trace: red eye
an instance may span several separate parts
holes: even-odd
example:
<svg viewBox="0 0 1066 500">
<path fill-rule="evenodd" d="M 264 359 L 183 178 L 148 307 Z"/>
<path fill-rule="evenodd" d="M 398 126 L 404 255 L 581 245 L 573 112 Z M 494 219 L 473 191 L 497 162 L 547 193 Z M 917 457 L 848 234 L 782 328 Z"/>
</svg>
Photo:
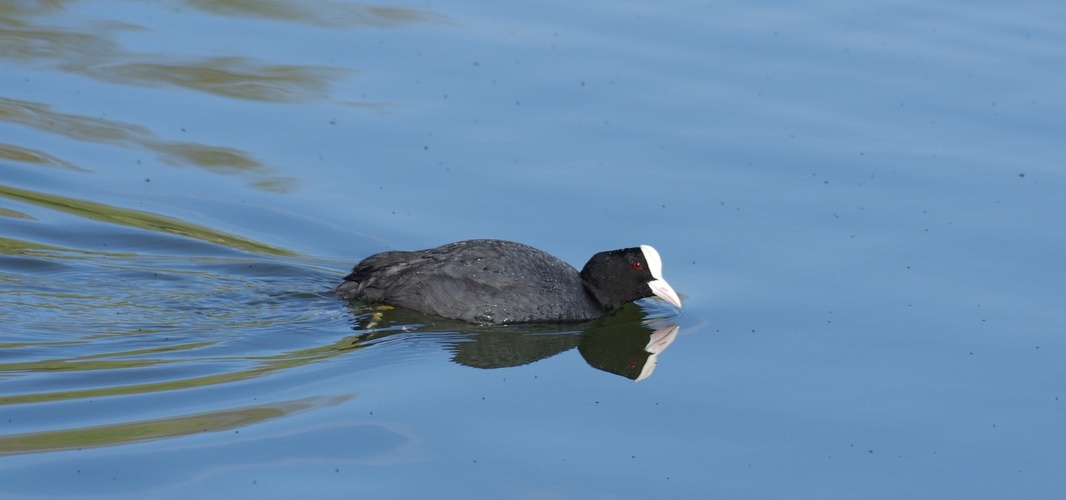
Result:
<svg viewBox="0 0 1066 500">
<path fill-rule="evenodd" d="M 631 264 L 633 269 L 638 271 L 642 269 L 642 264 L 639 262 L 635 262 Z"/>
</svg>

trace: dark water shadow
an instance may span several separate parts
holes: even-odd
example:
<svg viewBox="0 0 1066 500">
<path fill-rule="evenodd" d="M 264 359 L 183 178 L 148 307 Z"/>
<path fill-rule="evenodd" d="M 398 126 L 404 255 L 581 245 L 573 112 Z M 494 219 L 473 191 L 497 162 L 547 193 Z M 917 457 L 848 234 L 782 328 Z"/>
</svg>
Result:
<svg viewBox="0 0 1066 500">
<path fill-rule="evenodd" d="M 637 381 L 650 377 L 656 366 L 660 355 L 676 338 L 680 327 L 664 318 L 650 318 L 647 312 L 637 304 L 630 304 L 615 313 L 591 322 L 576 324 L 543 324 L 480 326 L 434 317 L 405 309 L 355 302 L 349 304 L 354 329 L 368 331 L 355 337 L 351 346 L 363 347 L 382 341 L 402 339 L 404 335 L 417 334 L 420 339 L 430 338 L 452 354 L 452 361 L 463 366 L 485 369 L 505 368 L 530 364 L 576 348 L 589 366 Z"/>
</svg>

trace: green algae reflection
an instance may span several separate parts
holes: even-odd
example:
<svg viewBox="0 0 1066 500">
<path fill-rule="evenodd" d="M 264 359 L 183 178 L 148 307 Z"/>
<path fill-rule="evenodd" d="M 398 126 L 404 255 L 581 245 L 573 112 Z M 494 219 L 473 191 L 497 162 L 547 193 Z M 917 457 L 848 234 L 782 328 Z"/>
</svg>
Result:
<svg viewBox="0 0 1066 500">
<path fill-rule="evenodd" d="M 238 149 L 183 141 L 172 141 L 160 139 L 147 127 L 121 121 L 56 111 L 49 104 L 8 98 L 0 96 L 0 121 L 34 129 L 88 143 L 143 149 L 154 152 L 161 162 L 177 166 L 192 165 L 218 174 L 251 176 L 254 180 L 252 186 L 269 191 L 282 193 L 294 190 L 297 182 L 293 179 L 273 175 L 272 169 L 258 161 L 248 153 Z M 72 170 L 89 171 L 70 162 L 43 152 L 0 143 L 0 157 L 30 163 L 64 167 Z"/>
<path fill-rule="evenodd" d="M 445 16 L 427 11 L 401 7 L 374 5 L 365 5 L 325 0 L 187 0 L 188 6 L 216 14 L 253 19 L 255 18 L 298 23 L 331 28 L 372 27 L 382 28 L 397 27 L 414 23 L 441 23 L 449 21 Z"/>
<path fill-rule="evenodd" d="M 296 400 L 158 419 L 80 428 L 0 436 L 0 455 L 77 449 L 127 444 L 238 428 L 318 407 L 337 405 L 349 397 L 305 398 Z"/>
<path fill-rule="evenodd" d="M 125 50 L 116 40 L 119 33 L 133 31 L 148 32 L 150 28 L 119 22 L 85 23 L 75 27 L 47 25 L 50 19 L 33 12 L 18 12 L 0 7 L 0 60 L 31 63 L 112 83 L 145 87 L 175 87 L 232 98 L 266 102 L 298 102 L 319 100 L 330 94 L 330 85 L 352 73 L 344 68 L 311 66 L 296 64 L 274 64 L 238 53 L 216 57 L 187 57 L 164 53 L 142 53 Z"/>
<path fill-rule="evenodd" d="M 0 184 L 0 197 L 40 206 L 103 222 L 136 228 L 179 235 L 213 243 L 231 248 L 260 254 L 286 256 L 295 254 L 290 251 L 180 220 L 151 213 L 127 209 L 90 201 L 21 189 Z"/>
<path fill-rule="evenodd" d="M 82 172 L 88 172 L 88 170 L 43 151 L 11 144 L 0 143 L 0 159 L 4 159 L 52 167 L 58 167 L 70 170 Z"/>
<path fill-rule="evenodd" d="M 7 395 L 0 395 L 0 406 L 123 395 L 150 393 L 210 386 L 250 379 L 331 358 L 363 346 L 356 336 L 343 338 L 330 344 L 261 357 L 205 358 L 217 361 L 227 359 L 251 361 L 254 365 L 245 369 L 203 376 L 162 381 L 63 391 Z M 0 363 L 0 373 L 29 372 L 91 371 L 145 367 L 186 362 L 194 358 L 168 359 L 161 355 L 179 350 L 188 351 L 210 346 L 213 342 L 194 342 L 180 346 L 165 346 L 135 351 L 129 351 L 81 356 L 69 359 L 54 359 L 9 363 Z M 131 356 L 146 356 L 157 355 L 153 358 L 123 359 Z M 204 357 L 195 361 L 204 361 Z"/>
</svg>

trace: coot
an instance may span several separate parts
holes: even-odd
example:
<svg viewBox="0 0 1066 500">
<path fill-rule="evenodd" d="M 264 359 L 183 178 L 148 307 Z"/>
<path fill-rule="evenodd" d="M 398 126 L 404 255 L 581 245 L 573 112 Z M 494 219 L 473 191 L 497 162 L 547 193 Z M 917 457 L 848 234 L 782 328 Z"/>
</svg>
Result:
<svg viewBox="0 0 1066 500">
<path fill-rule="evenodd" d="M 580 272 L 563 260 L 530 246 L 509 241 L 480 239 L 456 242 L 420 251 L 392 251 L 375 254 L 361 261 L 332 293 L 345 298 L 385 303 L 447 318 L 482 324 L 582 322 L 598 318 L 630 302 L 655 295 L 678 307 L 682 305 L 677 294 L 662 277 L 662 263 L 658 252 L 649 245 L 596 253 Z"/>
</svg>

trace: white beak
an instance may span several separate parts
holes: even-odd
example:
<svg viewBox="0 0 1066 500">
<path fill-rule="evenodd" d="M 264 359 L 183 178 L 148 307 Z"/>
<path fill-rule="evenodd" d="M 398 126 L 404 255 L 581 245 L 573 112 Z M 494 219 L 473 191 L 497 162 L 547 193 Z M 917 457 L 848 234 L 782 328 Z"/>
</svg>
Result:
<svg viewBox="0 0 1066 500">
<path fill-rule="evenodd" d="M 648 284 L 655 295 L 675 306 L 681 308 L 681 302 L 679 297 L 669 284 L 662 277 L 662 261 L 658 252 L 652 247 L 648 245 L 641 245 L 640 247 L 648 265 L 648 269 L 654 280 L 650 281 Z"/>
<path fill-rule="evenodd" d="M 660 298 L 679 308 L 682 307 L 681 302 L 679 297 L 669 284 L 663 279 L 656 279 L 648 283 L 648 284 L 654 294 Z"/>
</svg>

